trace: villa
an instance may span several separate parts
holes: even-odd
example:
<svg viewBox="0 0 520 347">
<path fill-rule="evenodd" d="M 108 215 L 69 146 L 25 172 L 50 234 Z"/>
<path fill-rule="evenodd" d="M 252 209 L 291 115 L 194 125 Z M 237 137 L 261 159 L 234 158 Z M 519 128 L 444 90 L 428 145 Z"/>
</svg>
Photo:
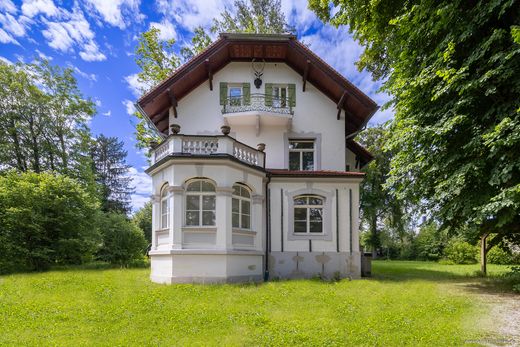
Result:
<svg viewBox="0 0 520 347">
<path fill-rule="evenodd" d="M 359 170 L 372 159 L 372 155 L 352 139 L 363 129 L 378 107 L 372 100 L 300 42 L 292 35 L 222 34 L 213 44 L 175 71 L 165 80 L 139 99 L 136 106 L 163 138 L 163 142 L 151 144 L 151 165 L 147 170 L 153 181 L 153 239 L 150 253 L 152 282 L 167 283 L 261 281 L 274 278 L 341 277 L 359 278 L 361 274 L 359 239 L 359 186 L 365 175 Z"/>
</svg>

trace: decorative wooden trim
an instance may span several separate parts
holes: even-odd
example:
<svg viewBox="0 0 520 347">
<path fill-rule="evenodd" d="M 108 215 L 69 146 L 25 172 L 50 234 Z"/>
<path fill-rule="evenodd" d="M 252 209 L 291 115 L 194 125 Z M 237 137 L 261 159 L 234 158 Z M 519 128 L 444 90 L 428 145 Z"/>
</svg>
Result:
<svg viewBox="0 0 520 347">
<path fill-rule="evenodd" d="M 177 100 L 172 89 L 168 87 L 167 91 L 170 101 L 171 107 L 173 108 L 174 118 L 176 118 L 178 117 L 177 110 L 177 104 L 178 106 Z"/>
<path fill-rule="evenodd" d="M 344 92 L 341 97 L 337 105 L 338 112 L 337 113 L 337 120 L 339 120 L 341 115 L 341 112 L 343 108 L 343 106 L 345 102 L 348 97 L 347 91 L 344 91 Z"/>
<path fill-rule="evenodd" d="M 311 63 L 310 60 L 307 60 L 306 63 L 303 76 L 303 80 L 302 91 L 305 92 L 306 88 L 306 84 L 309 71 Z"/>
<path fill-rule="evenodd" d="M 210 91 L 214 90 L 213 89 L 213 75 L 209 59 L 205 59 L 205 63 L 206 69 L 208 76 Z"/>
</svg>

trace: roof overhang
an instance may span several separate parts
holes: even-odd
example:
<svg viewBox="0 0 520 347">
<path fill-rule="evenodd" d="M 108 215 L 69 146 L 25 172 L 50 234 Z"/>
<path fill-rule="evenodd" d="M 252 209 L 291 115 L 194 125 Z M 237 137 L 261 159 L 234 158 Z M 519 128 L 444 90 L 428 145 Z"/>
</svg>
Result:
<svg viewBox="0 0 520 347">
<path fill-rule="evenodd" d="M 355 154 L 357 158 L 360 162 L 360 167 L 362 168 L 365 166 L 374 159 L 373 155 L 366 149 L 361 145 L 355 141 L 351 139 L 350 139 L 346 141 L 346 145 L 347 149 L 348 149 Z"/>
<path fill-rule="evenodd" d="M 154 125 L 161 132 L 166 134 L 168 130 L 169 109 L 182 99 L 194 89 L 209 79 L 211 81 L 213 75 L 231 62 L 238 61 L 249 62 L 253 59 L 262 59 L 268 62 L 283 62 L 300 74 L 305 81 L 311 83 L 334 102 L 338 105 L 338 110 L 345 112 L 347 121 L 345 123 L 347 136 L 361 130 L 378 108 L 376 103 L 304 45 L 298 41 L 294 35 L 284 34 L 250 34 L 224 33 L 202 52 L 177 69 L 166 79 L 140 98 L 137 103 L 138 108 Z"/>
</svg>

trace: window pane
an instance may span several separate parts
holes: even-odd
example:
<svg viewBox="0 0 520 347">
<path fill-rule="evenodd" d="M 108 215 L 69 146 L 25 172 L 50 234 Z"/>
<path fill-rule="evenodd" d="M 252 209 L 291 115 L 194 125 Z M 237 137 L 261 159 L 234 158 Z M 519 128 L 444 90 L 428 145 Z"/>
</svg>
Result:
<svg viewBox="0 0 520 347">
<path fill-rule="evenodd" d="M 215 192 L 215 188 L 213 184 L 209 182 L 205 181 L 202 181 L 201 184 L 201 190 L 204 192 Z"/>
<path fill-rule="evenodd" d="M 302 166 L 303 170 L 308 170 L 306 171 L 314 170 L 314 152 L 303 152 L 302 155 L 303 156 L 302 161 L 303 161 Z"/>
<path fill-rule="evenodd" d="M 241 95 L 241 88 L 237 87 L 231 87 L 229 90 L 230 97 L 240 97 Z"/>
<path fill-rule="evenodd" d="M 310 218 L 310 221 L 321 221 L 322 219 L 322 209 L 320 208 L 310 208 L 309 214 Z"/>
<path fill-rule="evenodd" d="M 294 224 L 294 232 L 297 233 L 305 233 L 306 231 L 306 222 L 301 222 L 295 221 Z"/>
<path fill-rule="evenodd" d="M 186 198 L 186 210 L 199 210 L 199 202 L 200 200 L 198 195 L 188 195 Z"/>
<path fill-rule="evenodd" d="M 323 200 L 321 198 L 315 197 L 309 197 L 309 205 L 323 205 Z"/>
<path fill-rule="evenodd" d="M 234 228 L 238 228 L 240 227 L 239 222 L 239 214 L 237 213 L 232 213 L 232 225 Z"/>
<path fill-rule="evenodd" d="M 161 213 L 163 213 L 163 214 L 168 212 L 168 200 L 166 199 L 161 201 Z"/>
<path fill-rule="evenodd" d="M 300 170 L 300 152 L 289 152 L 289 169 L 292 170 Z"/>
<path fill-rule="evenodd" d="M 305 221 L 307 217 L 307 209 L 305 208 L 295 208 L 294 211 L 294 220 L 299 221 Z"/>
<path fill-rule="evenodd" d="M 206 226 L 211 226 L 215 225 L 215 212 L 213 211 L 203 211 L 203 225 Z"/>
<path fill-rule="evenodd" d="M 314 141 L 290 141 L 290 145 L 289 148 L 294 149 L 313 149 L 314 147 Z"/>
<path fill-rule="evenodd" d="M 241 187 L 241 196 L 243 197 L 250 198 L 250 194 L 249 190 L 243 187 Z"/>
<path fill-rule="evenodd" d="M 243 200 L 241 201 L 242 205 L 242 208 L 241 213 L 244 214 L 250 214 L 250 202 L 245 200 Z"/>
<path fill-rule="evenodd" d="M 215 201 L 216 197 L 214 196 L 204 196 L 202 197 L 203 203 L 203 210 L 215 210 Z"/>
<path fill-rule="evenodd" d="M 168 226 L 168 215 L 162 215 L 161 228 L 167 228 Z"/>
<path fill-rule="evenodd" d="M 187 188 L 187 191 L 200 191 L 201 183 L 200 181 L 196 181 L 191 183 L 190 183 Z"/>
<path fill-rule="evenodd" d="M 246 215 L 242 215 L 242 219 L 241 223 L 242 223 L 241 227 L 244 229 L 249 229 L 250 227 L 250 216 Z"/>
<path fill-rule="evenodd" d="M 199 211 L 187 211 L 186 214 L 186 225 L 191 226 L 198 226 L 199 224 Z"/>
<path fill-rule="evenodd" d="M 322 222 L 312 222 L 311 220 L 310 225 L 310 232 L 313 233 L 321 233 L 322 231 Z"/>
<path fill-rule="evenodd" d="M 232 212 L 237 213 L 239 212 L 239 200 L 234 198 L 232 200 Z"/>
<path fill-rule="evenodd" d="M 234 185 L 233 188 L 233 193 L 231 194 L 238 196 L 240 196 L 240 189 L 241 187 L 237 185 Z"/>
<path fill-rule="evenodd" d="M 307 198 L 305 197 L 302 197 L 294 199 L 294 204 L 297 205 L 306 205 L 307 203 Z"/>
<path fill-rule="evenodd" d="M 237 87 L 233 87 L 229 89 L 230 99 L 230 105 L 234 106 L 238 106 L 241 105 L 242 89 Z"/>
</svg>

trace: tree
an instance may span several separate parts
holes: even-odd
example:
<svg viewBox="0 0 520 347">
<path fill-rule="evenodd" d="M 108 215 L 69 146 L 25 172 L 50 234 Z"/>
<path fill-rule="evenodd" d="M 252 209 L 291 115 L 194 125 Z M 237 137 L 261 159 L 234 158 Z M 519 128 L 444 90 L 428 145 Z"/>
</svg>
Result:
<svg viewBox="0 0 520 347">
<path fill-rule="evenodd" d="M 131 185 L 131 177 L 128 176 L 130 167 L 126 162 L 127 151 L 123 147 L 125 142 L 117 140 L 117 137 L 107 137 L 100 135 L 92 141 L 91 154 L 95 179 L 99 187 L 99 192 L 101 203 L 101 209 L 105 212 L 129 213 L 131 209 L 130 203 L 131 195 L 134 191 Z"/>
<path fill-rule="evenodd" d="M 151 244 L 152 240 L 152 202 L 148 202 L 133 215 L 132 220 L 136 226 L 137 225 L 142 231 L 148 243 Z"/>
<path fill-rule="evenodd" d="M 395 153 L 388 185 L 393 188 L 397 196 L 406 197 L 424 205 L 452 234 L 461 234 L 475 243 L 480 237 L 484 242 L 488 234 L 496 235 L 488 245 L 483 244 L 482 271 L 485 272 L 485 255 L 490 248 L 505 239 L 520 241 L 520 90 L 520 41 L 518 28 L 520 9 L 517 2 L 505 0 L 489 1 L 446 0 L 442 1 L 391 1 L 367 2 L 362 0 L 346 1 L 334 1 L 335 13 L 331 13 L 328 1 L 310 0 L 310 7 L 323 19 L 337 25 L 348 25 L 354 36 L 365 48 L 357 66 L 371 71 L 373 76 L 384 80 L 383 90 L 391 95 L 395 113 L 391 137 L 388 148 Z"/>
<path fill-rule="evenodd" d="M 181 49 L 181 54 L 184 60 L 186 61 L 192 58 L 196 55 L 203 51 L 206 47 L 210 45 L 212 41 L 209 35 L 202 26 L 197 26 L 194 31 L 194 35 L 191 40 L 191 46 L 186 46 Z"/>
</svg>

